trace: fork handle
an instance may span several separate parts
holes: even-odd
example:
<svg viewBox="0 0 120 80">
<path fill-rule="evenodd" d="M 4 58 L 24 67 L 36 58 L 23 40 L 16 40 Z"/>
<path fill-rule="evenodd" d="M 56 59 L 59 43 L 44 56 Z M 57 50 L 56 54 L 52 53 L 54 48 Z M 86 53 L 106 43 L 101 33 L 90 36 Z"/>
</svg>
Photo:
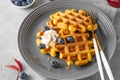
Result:
<svg viewBox="0 0 120 80">
<path fill-rule="evenodd" d="M 103 69 L 101 60 L 100 55 L 98 49 L 97 42 L 96 44 L 96 39 L 94 37 L 93 40 L 95 51 L 96 54 L 95 54 L 97 62 L 100 75 L 101 79 L 101 80 L 105 80 L 104 77 Z"/>
<path fill-rule="evenodd" d="M 101 58 L 106 71 L 110 80 L 114 80 L 114 78 L 111 70 L 107 60 L 103 51 L 100 51 Z"/>
</svg>

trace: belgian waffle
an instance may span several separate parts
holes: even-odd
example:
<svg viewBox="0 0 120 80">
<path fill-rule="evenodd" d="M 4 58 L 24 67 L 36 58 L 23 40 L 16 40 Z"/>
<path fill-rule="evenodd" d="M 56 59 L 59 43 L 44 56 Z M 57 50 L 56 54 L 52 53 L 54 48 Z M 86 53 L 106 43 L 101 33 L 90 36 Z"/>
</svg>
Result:
<svg viewBox="0 0 120 80">
<path fill-rule="evenodd" d="M 59 58 L 65 60 L 67 62 L 68 66 L 71 66 L 73 64 L 73 60 L 75 60 L 75 65 L 79 66 L 84 65 L 91 61 L 92 61 L 92 57 L 95 53 L 95 52 L 92 39 L 89 39 L 90 35 L 94 35 L 94 33 L 90 34 L 86 31 L 92 32 L 95 28 L 96 30 L 97 26 L 96 24 L 92 24 L 92 21 L 90 16 L 86 16 L 86 12 L 83 10 L 75 11 L 77 10 L 73 9 L 71 10 L 67 10 L 63 13 L 59 11 L 57 13 L 50 15 L 50 19 L 47 23 L 47 26 L 50 28 L 54 28 L 57 32 L 59 35 L 59 37 L 62 37 L 64 41 L 64 44 L 59 44 L 56 42 L 54 43 L 52 47 L 41 49 L 40 48 L 40 52 L 44 54 L 49 53 L 52 57 L 56 57 L 56 55 L 59 55 Z M 37 45 L 39 45 L 41 43 L 41 39 L 40 39 L 42 35 L 44 35 L 43 29 L 42 29 L 37 33 L 37 37 L 38 37 L 36 41 Z M 66 39 L 68 36 L 72 36 L 74 38 L 74 42 L 68 43 Z"/>
<path fill-rule="evenodd" d="M 92 56 L 93 56 L 95 52 L 94 51 L 93 41 L 88 39 L 89 35 L 88 33 L 80 33 L 82 34 L 76 33 L 71 33 L 67 34 L 63 34 L 62 37 L 63 39 L 64 37 L 64 42 L 66 42 L 62 45 L 63 44 L 59 44 L 61 45 L 57 44 L 55 46 L 60 52 L 60 57 L 59 55 L 60 59 L 64 59 L 67 63 L 70 67 L 73 63 L 72 61 L 75 60 L 75 64 L 79 66 L 79 65 L 83 65 L 89 63 L 87 62 L 92 61 Z M 72 36 L 75 40 L 75 42 L 71 43 L 69 43 L 66 41 L 66 37 L 69 37 L 67 36 Z"/>
<path fill-rule="evenodd" d="M 71 10 L 65 10 L 65 12 L 64 13 L 59 11 L 57 13 L 50 15 L 50 19 L 47 23 L 47 24 L 49 27 L 58 28 L 67 29 L 67 28 L 71 29 L 71 28 L 74 29 L 72 28 L 73 26 L 75 31 L 76 30 L 83 32 L 86 32 L 84 31 L 89 30 L 93 28 L 93 26 L 92 21 L 90 16 L 86 16 L 86 12 L 83 10 L 75 11 L 77 10 L 73 9 Z M 62 27 L 63 26 L 65 27 Z"/>
</svg>

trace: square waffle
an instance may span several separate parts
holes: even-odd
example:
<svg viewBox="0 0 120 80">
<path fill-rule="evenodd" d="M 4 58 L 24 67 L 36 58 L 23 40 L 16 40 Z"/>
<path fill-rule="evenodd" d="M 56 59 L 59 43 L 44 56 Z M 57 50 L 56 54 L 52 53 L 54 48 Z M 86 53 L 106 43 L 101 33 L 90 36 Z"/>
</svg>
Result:
<svg viewBox="0 0 120 80">
<path fill-rule="evenodd" d="M 62 38 L 64 39 L 64 44 L 55 44 L 55 46 L 60 52 L 60 57 L 59 55 L 60 59 L 61 59 L 65 60 L 70 67 L 73 63 L 72 61 L 75 60 L 75 65 L 77 65 L 77 66 L 86 64 L 91 61 L 92 61 L 92 57 L 94 54 L 95 53 L 94 48 L 93 41 L 91 40 L 89 40 L 89 34 L 87 33 L 81 33 L 81 34 L 77 32 L 77 33 L 62 34 Z M 75 41 L 71 43 L 68 43 L 66 39 L 68 36 L 72 36 L 73 37 Z"/>
<path fill-rule="evenodd" d="M 84 31 L 88 30 L 92 31 L 93 30 L 93 26 L 92 21 L 90 16 L 86 16 L 86 12 L 83 10 L 75 11 L 77 10 L 73 9 L 71 10 L 67 10 L 63 13 L 59 11 L 54 14 L 50 15 L 50 19 L 47 23 L 47 26 L 55 28 L 66 29 L 68 28 L 70 31 L 74 31 L 77 30 L 81 32 L 86 32 Z"/>
<path fill-rule="evenodd" d="M 94 33 L 91 32 L 97 29 L 97 24 L 92 24 L 92 20 L 90 16 L 87 16 L 85 11 L 83 10 L 75 11 L 77 10 L 73 9 L 71 10 L 65 10 L 65 12 L 64 13 L 59 11 L 54 14 L 50 15 L 50 20 L 46 23 L 48 27 L 48 28 L 53 29 L 59 34 L 59 37 L 57 38 L 62 38 L 64 43 L 61 44 L 57 43 L 58 39 L 55 40 L 57 41 L 52 44 L 54 45 L 47 47 L 49 48 L 44 48 L 40 49 L 40 52 L 43 54 L 47 54 L 47 53 L 51 55 L 52 57 L 56 57 L 56 55 L 59 55 L 59 58 L 66 61 L 67 65 L 70 66 L 74 63 L 73 60 L 75 61 L 75 65 L 80 66 L 87 64 L 87 63 L 92 61 L 92 57 L 95 53 L 94 47 L 93 44 L 92 38 L 90 39 Z M 37 38 L 36 42 L 37 46 L 40 44 L 41 44 L 41 36 L 45 35 L 44 34 L 43 26 L 37 34 Z M 69 37 L 72 37 L 74 41 L 70 42 L 66 39 Z"/>
</svg>

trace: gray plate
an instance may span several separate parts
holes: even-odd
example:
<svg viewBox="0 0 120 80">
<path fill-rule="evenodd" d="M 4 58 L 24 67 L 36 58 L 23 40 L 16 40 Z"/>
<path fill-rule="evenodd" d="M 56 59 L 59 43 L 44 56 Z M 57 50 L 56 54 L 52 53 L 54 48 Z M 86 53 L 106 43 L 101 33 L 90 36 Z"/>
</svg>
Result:
<svg viewBox="0 0 120 80">
<path fill-rule="evenodd" d="M 97 32 L 97 34 L 99 38 L 99 40 L 104 48 L 105 56 L 106 54 L 107 59 L 111 59 L 112 56 L 114 52 L 116 45 L 116 37 L 114 29 L 110 21 L 101 11 L 90 5 L 89 4 L 89 3 L 82 1 L 52 1 L 54 2 L 47 3 L 42 5 L 29 14 L 25 19 L 22 24 L 19 31 L 18 39 L 18 43 L 20 51 L 22 55 L 25 60 L 38 74 L 55 79 L 66 80 L 71 80 L 80 79 L 92 75 L 98 71 L 97 65 L 96 62 L 91 63 L 85 66 L 81 67 L 72 66 L 72 69 L 68 70 L 65 69 L 66 65 L 66 64 L 64 61 L 60 60 L 57 58 L 56 59 L 61 63 L 62 67 L 63 68 L 57 69 L 48 70 L 49 66 L 49 62 L 47 62 L 47 57 L 50 55 L 44 55 L 40 54 L 39 50 L 36 46 L 36 34 L 39 30 L 41 25 L 42 26 L 46 26 L 46 21 L 49 20 L 49 15 L 58 11 L 63 11 L 67 9 L 71 9 L 74 8 L 79 9 L 83 9 L 87 11 L 92 10 L 99 20 L 99 28 Z M 51 56 L 50 60 L 54 59 Z"/>
</svg>

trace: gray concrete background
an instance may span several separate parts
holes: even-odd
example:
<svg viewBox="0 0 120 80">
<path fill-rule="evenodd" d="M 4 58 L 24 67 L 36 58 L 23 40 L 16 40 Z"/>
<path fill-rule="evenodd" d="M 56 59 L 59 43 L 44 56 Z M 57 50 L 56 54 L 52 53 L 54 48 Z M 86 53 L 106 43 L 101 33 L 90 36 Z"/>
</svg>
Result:
<svg viewBox="0 0 120 80">
<path fill-rule="evenodd" d="M 21 55 L 20 54 L 17 43 L 17 38 L 19 27 L 21 23 L 28 14 L 37 7 L 41 4 L 49 1 L 47 0 L 37 0 L 35 4 L 30 8 L 26 9 L 19 9 L 14 7 L 10 4 L 9 0 L 1 0 L 0 3 L 0 79 L 2 80 L 6 80 L 10 79 L 10 73 L 8 73 L 5 69 L 3 65 L 8 64 L 13 64 L 13 58 L 15 58 L 19 59 L 23 63 L 25 70 L 31 77 L 30 77 L 31 79 L 29 80 L 51 80 L 53 79 L 48 79 L 42 76 L 40 76 L 29 67 L 23 59 Z M 113 23 L 117 36 L 118 42 L 117 40 L 117 45 L 114 56 L 112 58 L 110 62 L 110 65 L 114 75 L 115 79 L 116 80 L 120 80 L 120 52 L 119 54 L 120 50 L 120 9 L 118 9 L 115 17 L 113 21 Z M 99 74 L 98 73 L 88 78 L 82 80 L 100 80 Z M 11 72 L 11 75 L 15 75 L 15 72 Z M 109 80 L 107 76 L 106 75 L 106 80 Z"/>
</svg>

